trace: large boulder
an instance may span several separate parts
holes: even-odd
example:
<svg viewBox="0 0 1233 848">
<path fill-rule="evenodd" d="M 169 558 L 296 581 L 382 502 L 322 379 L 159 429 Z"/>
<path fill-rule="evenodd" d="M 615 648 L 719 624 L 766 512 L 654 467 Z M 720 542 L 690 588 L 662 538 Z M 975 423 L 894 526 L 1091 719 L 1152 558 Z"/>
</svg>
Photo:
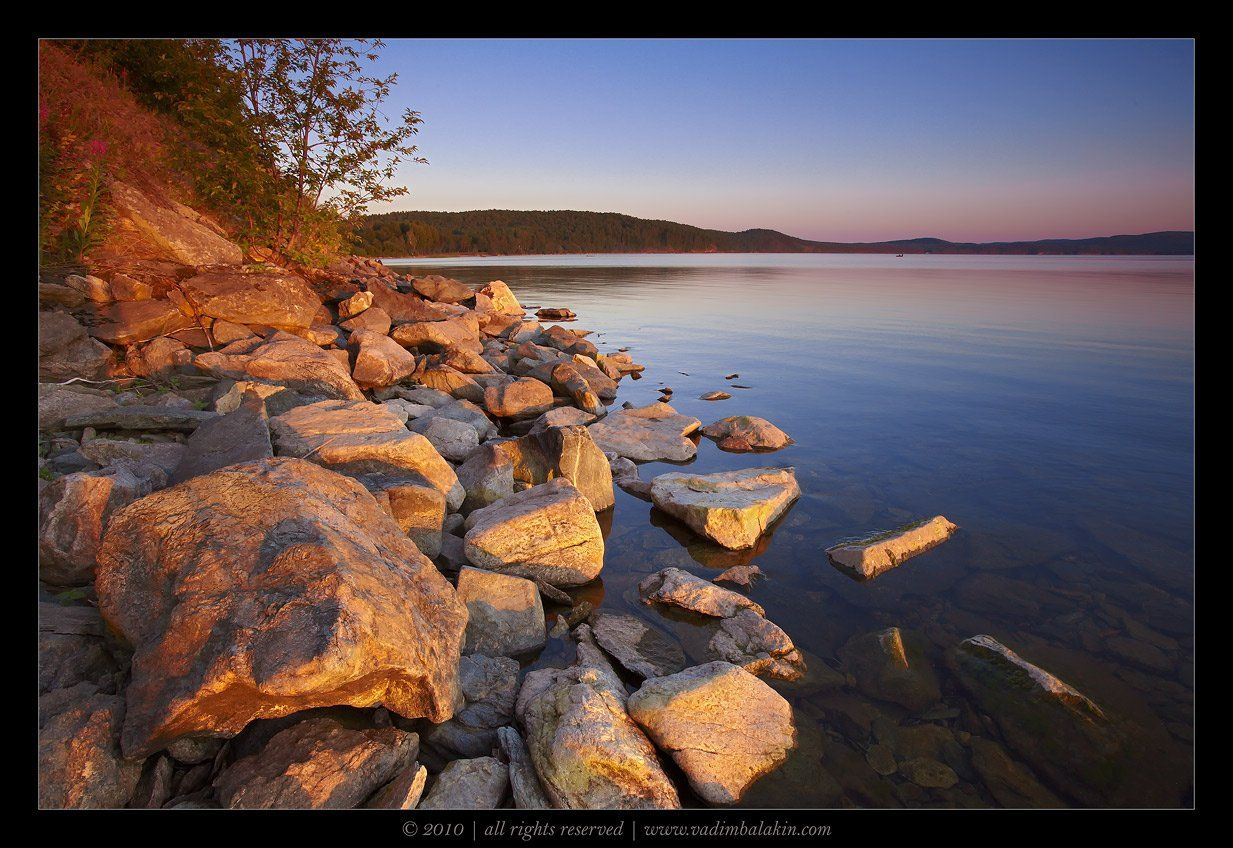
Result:
<svg viewBox="0 0 1233 848">
<path fill-rule="evenodd" d="M 251 721 L 324 705 L 385 706 L 402 716 L 443 721 L 451 716 L 458 697 L 456 671 L 467 616 L 453 589 L 358 482 L 300 459 L 277 458 L 231 466 L 143 498 L 113 516 L 99 554 L 96 584 L 102 616 L 135 648 L 122 746 L 129 755 L 148 755 L 180 737 L 195 735 L 231 736 Z"/>
<path fill-rule="evenodd" d="M 125 701 L 121 696 L 100 692 L 93 684 L 84 682 L 69 688 L 53 690 L 38 698 L 38 736 L 37 745 L 38 807 L 44 809 L 83 808 L 118 808 L 126 806 L 135 791 L 142 769 L 142 760 L 125 757 L 120 750 L 118 739 L 125 712 Z"/>
<path fill-rule="evenodd" d="M 703 427 L 701 431 L 704 436 L 714 439 L 720 449 L 733 452 L 776 451 L 794 442 L 786 433 L 765 419 L 753 416 L 732 416 Z"/>
<path fill-rule="evenodd" d="M 457 595 L 469 611 L 463 652 L 510 657 L 537 651 L 546 644 L 544 612 L 540 594 L 534 582 L 523 578 L 464 566 L 457 577 Z"/>
<path fill-rule="evenodd" d="M 311 395 L 349 400 L 363 400 L 364 395 L 352 379 L 347 367 L 336 358 L 312 343 L 296 335 L 280 331 L 250 349 L 227 353 L 231 349 L 197 355 L 194 365 L 212 376 L 284 386 L 289 389 Z"/>
<path fill-rule="evenodd" d="M 516 715 L 525 731 L 526 746 L 544 794 L 554 807 L 568 809 L 676 809 L 681 804 L 675 787 L 664 772 L 653 745 L 631 719 L 625 708 L 626 692 L 615 672 L 594 646 L 581 641 L 577 663 L 565 669 L 547 668 L 527 673 L 516 702 Z M 589 627 L 579 626 L 580 638 L 589 640 Z"/>
<path fill-rule="evenodd" d="M 458 348 L 478 354 L 482 352 L 483 348 L 477 324 L 474 319 L 454 318 L 445 320 L 412 322 L 398 325 L 391 332 L 391 338 L 405 347 L 414 348 L 423 353 L 434 353 L 451 348 Z"/>
<path fill-rule="evenodd" d="M 597 577 L 603 566 L 604 540 L 591 504 L 567 478 L 557 478 L 511 495 L 489 506 L 471 513 L 466 520 L 465 553 L 470 562 L 480 568 L 544 582 L 557 587 L 581 586 Z"/>
<path fill-rule="evenodd" d="M 220 773 L 213 784 L 224 807 L 236 809 L 349 809 L 358 806 L 377 790 L 412 764 L 418 750 L 418 736 L 391 727 L 351 729 L 330 718 L 322 716 L 306 719 L 274 734 L 258 752 L 239 759 Z"/>
<path fill-rule="evenodd" d="M 647 680 L 628 700 L 629 715 L 663 751 L 668 752 L 685 773 L 694 791 L 711 804 L 734 804 L 754 781 L 779 765 L 796 745 L 796 733 L 791 706 L 782 696 L 742 668 L 718 660 L 668 676 Z"/>
<path fill-rule="evenodd" d="M 554 396 L 552 390 L 547 384 L 532 378 L 519 378 L 509 383 L 489 386 L 484 389 L 484 406 L 493 415 L 499 418 L 519 419 L 536 417 L 552 409 Z"/>
<path fill-rule="evenodd" d="M 286 330 L 307 329 L 322 305 L 319 298 L 302 278 L 286 271 L 276 270 L 257 270 L 246 268 L 213 270 L 191 277 L 178 286 L 198 314 L 239 324 L 257 324 Z"/>
<path fill-rule="evenodd" d="M 411 322 L 444 320 L 452 316 L 444 307 L 426 301 L 417 295 L 401 293 L 378 280 L 368 282 L 367 291 L 373 295 L 374 308 L 379 308 L 390 317 L 395 324 Z"/>
<path fill-rule="evenodd" d="M 698 419 L 679 414 L 669 404 L 656 402 L 643 407 L 619 410 L 589 426 L 592 437 L 605 453 L 613 453 L 639 462 L 665 460 L 679 462 L 687 461 L 696 455 L 697 445 L 687 437 L 702 425 Z"/>
<path fill-rule="evenodd" d="M 329 400 L 297 407 L 271 419 L 270 425 L 275 441 L 276 453 L 283 456 L 305 457 L 316 463 L 351 476 L 379 473 L 398 475 L 410 472 L 422 477 L 445 495 L 448 507 L 452 511 L 460 507 L 465 494 L 453 469 L 423 435 L 410 432 L 397 416 L 380 405 L 365 401 L 343 401 Z"/>
<path fill-rule="evenodd" d="M 654 477 L 651 487 L 651 498 L 656 507 L 681 521 L 697 533 L 729 549 L 752 548 L 768 527 L 777 520 L 801 494 L 792 468 L 755 468 L 704 475 L 673 472 Z"/>
<path fill-rule="evenodd" d="M 480 294 L 487 296 L 490 300 L 492 310 L 498 312 L 511 315 L 521 316 L 525 311 L 507 284 L 500 280 L 490 282 L 479 290 Z"/>
<path fill-rule="evenodd" d="M 118 180 L 112 180 L 110 186 L 110 199 L 118 214 L 175 261 L 188 265 L 239 264 L 244 258 L 241 248 L 228 240 L 202 216 L 187 207 L 172 201 L 157 202 L 136 188 Z"/>
<path fill-rule="evenodd" d="M 458 470 L 458 476 L 467 493 L 465 509 L 471 510 L 486 506 L 513 493 L 515 481 L 534 486 L 559 478 L 568 479 L 590 502 L 593 510 L 600 511 L 613 506 L 614 499 L 611 469 L 607 459 L 594 443 L 587 429 L 578 425 L 548 428 L 514 440 L 486 444 L 468 456 Z"/>
<path fill-rule="evenodd" d="M 195 326 L 197 322 L 169 300 L 160 299 L 132 302 L 118 302 L 99 307 L 96 314 L 100 320 L 89 328 L 90 335 L 101 341 L 116 345 L 129 345 L 149 340 Z"/>
<path fill-rule="evenodd" d="M 416 357 L 385 335 L 366 330 L 356 330 L 350 337 L 349 346 L 355 350 L 355 361 L 351 376 L 357 384 L 366 388 L 381 388 L 403 381 L 416 370 Z"/>
<path fill-rule="evenodd" d="M 38 316 L 38 375 L 41 380 L 65 381 L 75 378 L 94 380 L 106 378 L 114 361 L 114 355 L 111 350 L 88 335 L 85 327 L 65 311 L 39 311 Z"/>
<path fill-rule="evenodd" d="M 442 303 L 458 304 L 475 298 L 475 291 L 459 281 L 436 274 L 423 277 L 419 277 L 411 279 L 411 286 L 418 294 L 431 301 Z"/>
</svg>

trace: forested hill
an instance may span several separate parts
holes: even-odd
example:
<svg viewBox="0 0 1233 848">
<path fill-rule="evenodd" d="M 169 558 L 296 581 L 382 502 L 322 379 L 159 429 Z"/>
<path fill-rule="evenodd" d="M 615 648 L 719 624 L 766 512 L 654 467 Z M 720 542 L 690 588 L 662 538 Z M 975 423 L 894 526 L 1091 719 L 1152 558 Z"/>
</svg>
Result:
<svg viewBox="0 0 1233 848">
<path fill-rule="evenodd" d="M 543 211 L 486 210 L 459 212 L 397 212 L 364 216 L 359 223 L 357 253 L 368 256 L 393 257 L 463 254 L 513 255 L 526 254 L 719 252 L 726 253 L 903 253 L 1027 254 L 1137 254 L 1192 255 L 1195 235 L 1190 231 L 1174 231 L 1073 240 L 1057 239 L 1023 242 L 959 243 L 932 238 L 863 243 L 820 242 L 796 238 L 773 230 L 757 229 L 735 232 L 704 229 L 668 221 L 643 219 L 621 214 L 561 210 Z"/>
</svg>

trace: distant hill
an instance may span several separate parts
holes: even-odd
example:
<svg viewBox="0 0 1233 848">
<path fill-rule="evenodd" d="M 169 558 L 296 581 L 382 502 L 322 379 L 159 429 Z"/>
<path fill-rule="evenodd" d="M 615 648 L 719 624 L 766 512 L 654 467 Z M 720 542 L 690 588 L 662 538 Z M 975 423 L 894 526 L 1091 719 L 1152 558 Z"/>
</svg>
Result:
<svg viewBox="0 0 1233 848">
<path fill-rule="evenodd" d="M 668 221 L 642 219 L 622 214 L 562 210 L 542 211 L 482 210 L 461 212 L 406 211 L 364 216 L 358 228 L 356 253 L 369 256 L 394 257 L 469 254 L 504 255 L 600 253 L 852 253 L 1044 254 L 1069 255 L 1121 254 L 1190 255 L 1194 250 L 1193 231 L 1172 231 L 1082 239 L 1053 239 L 1019 242 L 959 243 L 932 238 L 860 243 L 809 241 L 764 228 L 733 232 L 705 229 Z"/>
</svg>

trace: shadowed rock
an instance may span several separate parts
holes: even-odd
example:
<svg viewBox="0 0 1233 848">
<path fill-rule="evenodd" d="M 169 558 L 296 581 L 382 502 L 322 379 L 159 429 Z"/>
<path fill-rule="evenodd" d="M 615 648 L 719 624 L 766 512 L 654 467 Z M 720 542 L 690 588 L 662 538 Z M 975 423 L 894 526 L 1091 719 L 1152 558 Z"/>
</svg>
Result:
<svg viewBox="0 0 1233 848">
<path fill-rule="evenodd" d="M 508 794 L 509 782 L 508 766 L 493 757 L 486 756 L 470 759 L 454 760 L 439 774 L 428 795 L 418 806 L 423 810 L 461 810 L 496 809 Z"/>
<path fill-rule="evenodd" d="M 856 680 L 858 689 L 871 697 L 899 704 L 910 710 L 919 711 L 939 701 L 941 694 L 935 674 L 920 649 L 914 644 L 908 645 L 897 626 L 885 630 L 853 637 L 840 651 L 840 657 Z"/>
<path fill-rule="evenodd" d="M 551 803 L 545 795 L 525 744 L 515 728 L 506 726 L 498 728 L 496 732 L 501 750 L 507 760 L 509 771 L 509 776 L 514 803 L 517 809 L 552 809 Z"/>
<path fill-rule="evenodd" d="M 546 643 L 543 606 L 535 582 L 523 578 L 472 568 L 462 568 L 457 578 L 457 595 L 469 611 L 463 652 L 510 657 L 538 650 Z"/>
<path fill-rule="evenodd" d="M 171 477 L 171 484 L 177 484 L 193 477 L 202 475 L 233 464 L 272 457 L 268 418 L 263 400 L 258 393 L 249 392 L 236 410 L 205 422 L 195 430 L 188 440 L 185 453 Z"/>
<path fill-rule="evenodd" d="M 118 738 L 125 711 L 125 701 L 120 696 L 99 692 L 93 684 L 84 682 L 67 689 L 58 689 L 38 697 L 38 741 L 37 746 L 38 806 L 44 809 L 123 808 L 133 795 L 141 775 L 142 763 L 141 759 L 126 759 L 120 752 Z"/>
<path fill-rule="evenodd" d="M 685 657 L 680 645 L 675 639 L 656 629 L 634 616 L 619 614 L 598 612 L 593 615 L 591 627 L 595 642 L 625 668 L 643 678 L 661 677 L 681 670 L 685 664 Z"/>
</svg>

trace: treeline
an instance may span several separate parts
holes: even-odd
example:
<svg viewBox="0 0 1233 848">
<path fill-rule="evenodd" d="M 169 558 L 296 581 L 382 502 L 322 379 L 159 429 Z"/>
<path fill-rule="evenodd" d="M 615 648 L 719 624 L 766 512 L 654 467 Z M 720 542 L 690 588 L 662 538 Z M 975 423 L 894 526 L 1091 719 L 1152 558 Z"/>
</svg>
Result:
<svg viewBox="0 0 1233 848">
<path fill-rule="evenodd" d="M 483 210 L 459 212 L 406 211 L 362 216 L 355 225 L 356 252 L 371 257 L 395 257 L 464 254 L 510 255 L 603 253 L 830 253 L 1127 255 L 1131 254 L 1190 255 L 1194 248 L 1194 233 L 1178 231 L 1072 240 L 1056 239 L 1025 242 L 958 243 L 932 238 L 859 243 L 809 241 L 764 228 L 735 232 L 705 229 L 668 221 L 643 219 L 621 214 L 562 210 L 543 211 Z"/>
</svg>

